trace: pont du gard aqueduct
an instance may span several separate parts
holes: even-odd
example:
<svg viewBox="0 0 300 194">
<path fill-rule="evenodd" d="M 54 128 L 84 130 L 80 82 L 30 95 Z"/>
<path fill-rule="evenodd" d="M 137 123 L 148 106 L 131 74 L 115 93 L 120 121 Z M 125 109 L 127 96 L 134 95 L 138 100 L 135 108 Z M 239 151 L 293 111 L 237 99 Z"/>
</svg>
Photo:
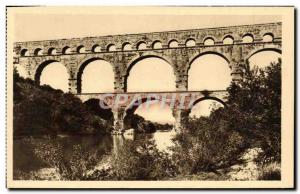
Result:
<svg viewBox="0 0 300 194">
<path fill-rule="evenodd" d="M 104 36 L 40 41 L 14 42 L 14 67 L 20 66 L 25 69 L 28 78 L 40 83 L 40 77 L 43 70 L 46 66 L 53 62 L 61 62 L 66 68 L 69 75 L 69 92 L 75 94 L 83 101 L 93 98 L 100 99 L 107 103 L 113 101 L 116 95 L 131 99 L 139 92 L 127 92 L 127 79 L 133 66 L 139 61 L 150 57 L 154 57 L 162 59 L 171 65 L 176 79 L 176 91 L 168 92 L 156 92 L 156 96 L 166 96 L 174 94 L 186 94 L 185 100 L 193 105 L 204 99 L 212 99 L 224 103 L 226 96 L 226 91 L 215 91 L 211 90 L 203 91 L 188 91 L 188 80 L 190 65 L 197 58 L 206 54 L 215 54 L 223 58 L 228 62 L 231 73 L 232 80 L 236 80 L 240 78 L 241 74 L 240 67 L 250 57 L 256 53 L 267 50 L 275 51 L 281 54 L 282 23 L 273 23 L 200 29 L 158 32 Z M 82 76 L 84 68 L 91 62 L 99 59 L 107 61 L 113 66 L 114 78 L 114 91 L 112 96 L 107 97 L 104 93 L 82 93 Z M 128 102 L 117 106 L 111 106 L 114 117 L 114 133 L 121 134 L 124 130 L 124 118 L 134 112 L 137 107 L 128 108 Z M 173 108 L 173 115 L 175 119 L 175 129 L 180 131 L 185 120 L 189 113 L 189 108 L 179 108 L 175 105 Z M 147 96 L 147 92 L 142 92 L 141 96 Z M 193 94 L 197 98 L 190 98 Z"/>
</svg>

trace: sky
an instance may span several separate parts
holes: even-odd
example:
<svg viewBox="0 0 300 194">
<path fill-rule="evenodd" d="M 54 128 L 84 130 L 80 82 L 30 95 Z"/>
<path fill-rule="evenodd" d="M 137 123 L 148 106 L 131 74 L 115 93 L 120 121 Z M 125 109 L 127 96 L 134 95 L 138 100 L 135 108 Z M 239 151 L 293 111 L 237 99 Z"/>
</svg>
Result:
<svg viewBox="0 0 300 194">
<path fill-rule="evenodd" d="M 133 15 L 129 13 L 125 15 L 120 15 L 116 14 L 110 15 L 104 15 L 99 12 L 95 11 L 83 14 L 69 13 L 59 12 L 55 14 L 48 12 L 46 8 L 36 14 L 19 14 L 15 15 L 14 26 L 14 41 L 21 41 L 45 40 L 80 37 L 109 35 L 150 32 L 174 30 L 178 30 L 240 25 L 275 22 L 280 21 L 280 17 L 276 16 L 218 15 L 156 15 L 151 14 L 145 15 Z M 128 91 L 175 91 L 175 77 L 169 64 L 161 59 L 152 58 L 139 61 L 132 69 L 128 81 Z M 189 90 L 218 89 L 225 89 L 230 83 L 231 79 L 229 66 L 225 60 L 219 56 L 205 55 L 194 61 L 189 72 Z M 98 60 L 89 64 L 84 71 L 82 81 L 82 92 L 113 92 L 113 87 L 114 77 L 111 64 L 107 62 Z M 64 91 L 68 90 L 67 78 L 66 70 L 62 64 L 58 63 L 53 63 L 46 67 L 42 73 L 41 78 L 41 84 L 47 84 Z M 174 123 L 174 119 L 171 110 L 167 108 L 160 110 L 158 106 L 153 105 L 151 110 L 136 109 L 136 113 L 152 121 Z M 258 64 L 265 66 L 279 57 L 277 53 L 269 52 L 255 55 L 250 59 L 251 65 Z M 192 109 L 191 116 L 208 116 L 212 106 L 212 101 L 204 101 L 199 103 Z M 20 74 L 25 70 L 19 69 Z M 57 76 L 54 80 L 53 75 Z"/>
<path fill-rule="evenodd" d="M 47 9 L 44 8 L 44 10 L 38 13 L 32 14 L 16 14 L 14 24 L 15 32 L 14 37 L 15 41 L 49 40 L 55 39 L 96 36 L 136 33 L 178 30 L 228 26 L 275 22 L 281 21 L 281 17 L 272 15 L 265 16 L 229 15 L 164 15 L 155 15 L 151 14 L 145 15 L 132 15 L 131 13 L 120 15 L 116 14 L 112 15 L 104 15 L 99 12 L 91 12 L 84 14 L 69 13 L 67 14 L 61 13 L 51 14 L 47 13 Z"/>
</svg>

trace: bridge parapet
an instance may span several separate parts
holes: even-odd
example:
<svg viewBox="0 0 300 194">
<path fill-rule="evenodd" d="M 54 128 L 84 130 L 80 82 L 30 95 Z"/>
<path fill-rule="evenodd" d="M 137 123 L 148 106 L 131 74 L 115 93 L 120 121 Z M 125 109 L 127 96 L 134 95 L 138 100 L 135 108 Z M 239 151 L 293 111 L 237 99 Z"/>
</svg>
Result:
<svg viewBox="0 0 300 194">
<path fill-rule="evenodd" d="M 282 32 L 281 26 L 282 26 L 281 22 L 273 23 L 249 25 L 232 26 L 212 28 L 196 29 L 171 31 L 157 32 L 133 34 L 116 35 L 92 37 L 79 38 L 52 40 L 39 41 L 17 42 L 14 46 L 14 51 L 17 56 L 22 56 L 27 49 L 29 56 L 46 55 L 74 54 L 90 52 L 102 52 L 113 51 L 133 50 L 145 49 L 166 48 L 171 47 L 170 43 L 175 40 L 179 46 L 186 46 L 187 40 L 193 40 L 197 46 L 204 45 L 206 40 L 209 39 L 213 40 L 215 44 L 223 44 L 224 38 L 232 38 L 234 43 L 239 43 L 243 42 L 243 37 L 248 35 L 252 37 L 254 42 L 261 42 L 265 35 L 271 35 L 275 41 L 281 40 Z M 145 47 L 139 48 L 140 43 L 145 43 Z M 116 49 L 111 49 L 113 44 Z M 128 46 L 129 43 L 131 47 Z"/>
</svg>

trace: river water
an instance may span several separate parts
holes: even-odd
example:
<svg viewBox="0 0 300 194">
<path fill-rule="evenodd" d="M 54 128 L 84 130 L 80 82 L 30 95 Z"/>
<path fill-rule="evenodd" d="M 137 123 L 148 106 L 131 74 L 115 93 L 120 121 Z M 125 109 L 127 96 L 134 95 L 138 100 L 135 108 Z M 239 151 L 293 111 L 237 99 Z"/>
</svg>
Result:
<svg viewBox="0 0 300 194">
<path fill-rule="evenodd" d="M 90 135 L 86 136 L 59 136 L 55 138 L 36 137 L 26 138 L 15 138 L 13 145 L 13 167 L 15 172 L 20 171 L 26 173 L 37 171 L 41 169 L 49 167 L 44 164 L 37 156 L 39 152 L 46 152 L 42 154 L 47 156 L 49 151 L 49 160 L 54 159 L 55 160 L 57 156 L 50 152 L 54 149 L 53 145 L 61 148 L 59 151 L 65 160 L 68 160 L 73 157 L 74 147 L 75 146 L 79 145 L 83 151 L 92 153 L 96 153 L 101 156 L 102 154 L 104 158 L 104 156 L 114 151 L 116 152 L 119 148 L 123 146 L 126 141 L 133 141 L 140 142 L 144 140 L 149 139 L 154 140 L 157 147 L 160 151 L 164 151 L 169 152 L 168 146 L 169 147 L 173 145 L 172 138 L 175 136 L 176 132 L 172 130 L 173 131 L 158 131 L 152 134 L 139 134 L 132 136 L 109 136 L 111 135 L 103 136 Z"/>
</svg>

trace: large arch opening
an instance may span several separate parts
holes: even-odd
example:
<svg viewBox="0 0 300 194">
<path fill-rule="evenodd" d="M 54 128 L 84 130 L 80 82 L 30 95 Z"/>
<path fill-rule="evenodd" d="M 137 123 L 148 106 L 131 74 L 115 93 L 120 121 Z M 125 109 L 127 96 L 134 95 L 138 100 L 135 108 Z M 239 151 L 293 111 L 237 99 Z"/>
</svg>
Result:
<svg viewBox="0 0 300 194">
<path fill-rule="evenodd" d="M 98 58 L 93 58 L 86 61 L 80 66 L 79 71 L 77 75 L 77 93 L 110 93 L 114 92 L 114 73 L 112 65 L 108 62 L 102 59 Z"/>
<path fill-rule="evenodd" d="M 248 59 L 251 70 L 252 69 L 255 67 L 262 68 L 264 68 L 271 65 L 271 63 L 277 63 L 281 57 L 281 50 L 272 48 L 268 48 L 266 49 L 262 49 L 255 52 L 251 55 L 250 56 Z"/>
<path fill-rule="evenodd" d="M 209 117 L 212 112 L 213 111 L 217 109 L 226 107 L 226 104 L 221 100 L 217 98 L 208 97 L 206 98 L 201 98 L 197 100 L 193 103 L 193 106 L 190 111 L 189 117 L 196 118 L 205 117 Z"/>
<path fill-rule="evenodd" d="M 67 68 L 61 63 L 57 61 L 52 60 L 46 61 L 39 65 L 36 71 L 35 76 L 35 82 L 41 85 L 48 85 L 55 89 L 59 89 L 63 91 L 64 92 L 68 92 L 68 82 L 69 76 Z"/>
<path fill-rule="evenodd" d="M 128 67 L 127 71 L 127 75 L 125 79 L 125 90 L 128 92 L 149 92 L 170 91 L 176 91 L 176 79 L 173 68 L 166 60 L 160 57 L 156 56 L 146 56 L 140 58 L 136 60 Z"/>
<path fill-rule="evenodd" d="M 142 130 L 138 128 L 140 128 L 145 127 L 145 124 L 150 124 L 146 127 L 149 127 L 150 129 L 146 129 L 151 131 L 152 126 L 153 132 L 156 130 L 159 130 L 158 126 L 155 126 L 155 124 L 165 125 L 166 129 L 164 130 L 171 130 L 175 121 L 175 117 L 174 119 L 172 108 L 168 105 L 165 103 L 161 103 L 163 102 L 154 98 L 146 99 L 148 98 L 139 98 L 130 105 L 129 106 L 126 110 L 126 112 L 124 118 L 124 125 L 125 129 L 133 128 L 135 129 Z"/>
<path fill-rule="evenodd" d="M 225 90 L 230 84 L 232 80 L 231 74 L 231 70 L 229 67 L 229 62 L 222 54 L 209 52 L 205 53 L 199 55 L 193 59 L 189 67 L 188 72 L 188 90 L 191 91 L 214 90 Z"/>
</svg>

